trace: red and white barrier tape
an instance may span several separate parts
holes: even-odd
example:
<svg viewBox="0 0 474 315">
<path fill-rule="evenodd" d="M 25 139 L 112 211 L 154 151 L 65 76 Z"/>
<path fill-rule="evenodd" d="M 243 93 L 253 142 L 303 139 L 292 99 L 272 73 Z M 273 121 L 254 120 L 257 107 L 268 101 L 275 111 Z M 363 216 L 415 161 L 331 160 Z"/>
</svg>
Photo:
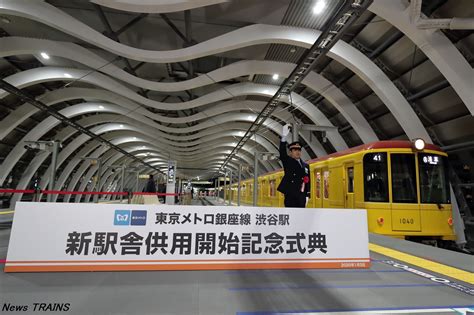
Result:
<svg viewBox="0 0 474 315">
<path fill-rule="evenodd" d="M 125 196 L 129 194 L 128 192 L 108 192 L 74 191 L 70 191 L 48 190 L 29 190 L 7 189 L 0 189 L 0 193 L 15 194 L 15 193 L 32 194 L 37 193 L 46 194 L 79 195 L 121 195 Z M 168 196 L 177 196 L 180 194 L 174 193 L 160 193 L 138 192 L 130 192 L 131 195 L 145 195 Z"/>
</svg>

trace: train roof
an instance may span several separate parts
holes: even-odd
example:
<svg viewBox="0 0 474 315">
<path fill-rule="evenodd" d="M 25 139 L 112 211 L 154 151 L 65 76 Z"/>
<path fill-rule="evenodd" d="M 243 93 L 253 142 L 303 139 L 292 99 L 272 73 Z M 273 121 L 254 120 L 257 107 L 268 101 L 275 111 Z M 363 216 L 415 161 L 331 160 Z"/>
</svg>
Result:
<svg viewBox="0 0 474 315">
<path fill-rule="evenodd" d="M 310 163 L 322 161 L 329 159 L 343 156 L 363 151 L 379 149 L 413 149 L 413 144 L 411 141 L 403 140 L 391 140 L 389 141 L 380 141 L 364 144 L 351 148 L 314 159 L 308 160 L 307 163 Z M 425 150 L 430 150 L 443 152 L 440 147 L 433 144 L 425 143 Z"/>
<path fill-rule="evenodd" d="M 404 140 L 390 140 L 388 141 L 380 141 L 364 144 L 351 148 L 324 156 L 306 161 L 308 164 L 322 161 L 355 153 L 363 151 L 379 149 L 412 149 L 414 144 L 410 141 Z M 441 148 L 433 144 L 425 143 L 425 150 L 429 150 L 443 152 Z M 282 171 L 282 168 L 274 171 L 266 173 L 265 175 L 276 173 Z"/>
</svg>

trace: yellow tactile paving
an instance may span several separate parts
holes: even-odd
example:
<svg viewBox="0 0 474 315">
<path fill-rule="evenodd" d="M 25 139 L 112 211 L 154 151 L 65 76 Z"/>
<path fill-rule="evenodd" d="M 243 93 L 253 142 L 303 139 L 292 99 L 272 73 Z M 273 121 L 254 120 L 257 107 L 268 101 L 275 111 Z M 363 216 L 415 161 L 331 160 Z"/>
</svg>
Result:
<svg viewBox="0 0 474 315">
<path fill-rule="evenodd" d="M 13 210 L 9 211 L 11 210 L 7 211 L 1 211 L 0 214 L 1 215 L 11 214 L 15 212 Z"/>
<path fill-rule="evenodd" d="M 395 250 L 391 249 L 381 246 L 370 243 L 369 246 L 369 250 L 381 254 L 385 256 L 391 257 L 396 259 L 422 268 L 428 270 L 462 281 L 467 283 L 474 284 L 474 273 L 455 268 L 431 261 Z M 474 256 L 473 258 L 473 265 L 474 263 Z"/>
</svg>

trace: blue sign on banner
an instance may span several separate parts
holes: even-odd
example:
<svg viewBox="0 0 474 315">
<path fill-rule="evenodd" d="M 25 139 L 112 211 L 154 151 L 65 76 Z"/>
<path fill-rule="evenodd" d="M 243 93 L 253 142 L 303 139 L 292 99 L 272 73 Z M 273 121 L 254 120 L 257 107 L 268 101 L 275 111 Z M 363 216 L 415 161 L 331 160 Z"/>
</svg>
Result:
<svg viewBox="0 0 474 315">
<path fill-rule="evenodd" d="M 130 210 L 115 210 L 114 219 L 114 225 L 126 225 L 126 226 L 130 225 Z"/>
<path fill-rule="evenodd" d="M 145 210 L 133 210 L 131 216 L 131 220 L 130 224 L 133 226 L 134 225 L 142 225 L 142 226 L 146 225 L 147 215 L 147 211 Z"/>
</svg>

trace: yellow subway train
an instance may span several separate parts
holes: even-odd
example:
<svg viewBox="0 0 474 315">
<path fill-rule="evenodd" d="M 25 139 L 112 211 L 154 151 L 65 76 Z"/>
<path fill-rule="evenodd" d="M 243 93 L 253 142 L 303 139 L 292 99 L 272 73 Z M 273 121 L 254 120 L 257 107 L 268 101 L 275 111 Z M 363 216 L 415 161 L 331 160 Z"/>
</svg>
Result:
<svg viewBox="0 0 474 315">
<path fill-rule="evenodd" d="M 422 150 L 417 150 L 411 141 L 381 141 L 363 145 L 308 161 L 311 173 L 311 197 L 306 207 L 321 208 L 360 208 L 367 209 L 369 232 L 400 238 L 414 238 L 451 241 L 456 239 L 453 227 L 452 211 L 447 166 L 447 154 L 435 145 L 426 144 Z M 284 207 L 284 196 L 276 190 L 283 176 L 283 169 L 262 175 L 258 179 L 258 207 Z M 241 204 L 251 205 L 253 201 L 253 179 L 241 180 Z M 227 186 L 226 196 L 231 196 L 233 202 L 237 202 L 238 183 Z"/>
</svg>

